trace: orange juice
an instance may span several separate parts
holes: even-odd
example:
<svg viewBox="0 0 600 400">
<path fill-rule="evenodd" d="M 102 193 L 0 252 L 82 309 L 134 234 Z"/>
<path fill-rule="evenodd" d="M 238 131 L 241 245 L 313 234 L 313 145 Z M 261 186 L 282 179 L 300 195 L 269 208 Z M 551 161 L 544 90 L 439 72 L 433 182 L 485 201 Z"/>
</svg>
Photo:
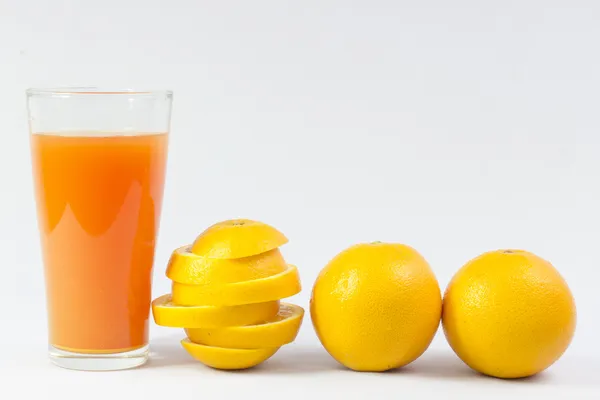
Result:
<svg viewBox="0 0 600 400">
<path fill-rule="evenodd" d="M 82 132 L 78 133 L 33 133 L 31 140 L 34 179 L 45 272 L 50 344 L 59 349 L 80 353 L 119 353 L 140 348 L 148 344 L 148 325 L 151 295 L 151 277 L 163 192 L 168 141 L 168 134 Z"/>
</svg>

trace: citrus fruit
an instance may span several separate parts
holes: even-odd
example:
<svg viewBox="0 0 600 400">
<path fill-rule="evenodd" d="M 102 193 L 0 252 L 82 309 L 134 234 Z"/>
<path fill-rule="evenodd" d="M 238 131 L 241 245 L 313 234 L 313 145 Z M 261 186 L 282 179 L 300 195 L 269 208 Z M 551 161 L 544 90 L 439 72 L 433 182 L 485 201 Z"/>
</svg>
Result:
<svg viewBox="0 0 600 400">
<path fill-rule="evenodd" d="M 154 319 L 157 325 L 161 326 L 183 328 L 207 328 L 254 324 L 277 317 L 279 309 L 279 301 L 275 301 L 226 307 L 202 306 L 179 306 L 172 303 L 171 295 L 164 295 L 152 301 L 152 308 Z"/>
<path fill-rule="evenodd" d="M 300 292 L 301 285 L 297 268 L 289 264 L 283 272 L 263 278 L 227 284 L 218 286 L 204 285 L 188 285 L 175 282 L 172 283 L 172 299 L 175 304 L 189 306 L 198 305 L 229 306 L 245 304 L 260 303 L 290 297 Z"/>
<path fill-rule="evenodd" d="M 498 250 L 485 253 L 467 263 L 455 274 L 445 292 L 443 307 L 443 326 L 446 338 L 454 351 L 472 369 L 491 376 L 502 378 L 517 378 L 531 376 L 549 367 L 565 352 L 573 337 L 576 323 L 576 311 L 573 297 L 565 281 L 554 267 L 547 261 L 529 252 L 521 250 Z"/>
<path fill-rule="evenodd" d="M 275 228 L 262 222 L 245 219 L 235 219 L 216 223 L 201 233 L 192 244 L 177 248 L 172 253 L 167 266 L 166 275 L 172 282 L 171 292 L 154 300 L 151 307 L 157 325 L 184 328 L 187 336 L 181 343 L 185 350 L 196 359 L 210 367 L 227 370 L 250 368 L 266 360 L 278 351 L 280 347 L 294 341 L 300 328 L 305 310 L 292 304 L 279 303 L 281 299 L 290 297 L 302 291 L 297 266 L 287 264 L 278 248 L 289 240 Z"/>
<path fill-rule="evenodd" d="M 185 329 L 187 336 L 192 342 L 210 346 L 244 349 L 253 349 L 271 347 L 280 347 L 293 341 L 296 337 L 302 322 L 304 311 L 301 307 L 291 304 L 282 303 L 277 316 L 268 320 L 268 322 L 254 325 L 240 326 L 235 326 L 224 328 L 213 328 Z"/>
<path fill-rule="evenodd" d="M 185 350 L 193 357 L 207 366 L 218 369 L 227 370 L 239 370 L 253 367 L 265 361 L 277 352 L 279 348 L 242 349 L 235 349 L 218 347 L 214 347 L 193 343 L 188 339 L 183 339 L 181 343 Z"/>
<path fill-rule="evenodd" d="M 441 314 L 441 293 L 437 280 L 425 259 L 413 248 L 400 244 L 375 242 L 355 245 L 345 250 L 332 259 L 320 273 L 313 288 L 311 300 L 311 318 L 319 339 L 331 356 L 348 368 L 359 371 L 384 371 L 404 366 L 419 357 L 428 347 L 438 328 Z"/>
<path fill-rule="evenodd" d="M 175 282 L 192 285 L 220 285 L 267 277 L 284 271 L 287 265 L 279 249 L 273 249 L 266 252 L 242 258 L 230 259 L 217 259 L 200 256 L 191 252 L 191 246 L 187 245 L 173 251 L 168 264 L 166 272 L 167 277 Z"/>
<path fill-rule="evenodd" d="M 191 248 L 191 252 L 205 257 L 223 259 L 241 258 L 263 253 L 275 249 L 285 244 L 289 241 L 283 234 L 273 227 L 264 223 L 247 219 L 236 219 L 220 222 L 209 227 L 197 237 Z"/>
</svg>

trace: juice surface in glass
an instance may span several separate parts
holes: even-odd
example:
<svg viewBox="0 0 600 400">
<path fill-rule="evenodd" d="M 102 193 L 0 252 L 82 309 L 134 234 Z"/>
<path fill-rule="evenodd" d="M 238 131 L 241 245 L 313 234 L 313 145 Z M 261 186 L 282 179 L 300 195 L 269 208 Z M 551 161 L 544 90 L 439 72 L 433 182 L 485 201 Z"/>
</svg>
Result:
<svg viewBox="0 0 600 400">
<path fill-rule="evenodd" d="M 144 346 L 148 343 L 148 325 L 151 296 L 151 276 L 163 194 L 168 141 L 167 133 L 48 132 L 32 134 L 31 143 L 36 199 L 45 271 L 50 345 L 70 352 L 94 354 L 127 352 Z"/>
</svg>

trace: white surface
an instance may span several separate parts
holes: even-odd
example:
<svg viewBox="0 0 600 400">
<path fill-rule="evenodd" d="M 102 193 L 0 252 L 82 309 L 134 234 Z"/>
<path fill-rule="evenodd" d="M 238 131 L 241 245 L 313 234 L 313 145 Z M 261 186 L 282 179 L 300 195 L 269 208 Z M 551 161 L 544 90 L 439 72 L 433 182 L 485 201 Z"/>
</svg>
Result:
<svg viewBox="0 0 600 400">
<path fill-rule="evenodd" d="M 593 375 L 600 365 L 598 247 L 600 220 L 598 105 L 600 58 L 600 3 L 593 1 L 227 1 L 83 1 L 1 0 L 0 5 L 0 113 L 4 137 L 0 152 L 0 172 L 4 190 L 0 199 L 0 250 L 3 257 L 0 284 L 6 306 L 0 316 L 0 379 L 3 388 L 55 396 L 104 398 L 121 392 L 148 397 L 185 394 L 205 398 L 219 394 L 292 398 L 336 394 L 348 397 L 395 398 L 408 394 L 438 393 L 439 397 L 523 397 L 576 394 L 589 398 L 600 398 L 600 385 Z M 283 350 L 264 366 L 251 372 L 230 374 L 212 371 L 190 362 L 178 345 L 179 333 L 153 327 L 154 361 L 146 368 L 121 373 L 90 374 L 66 371 L 50 366 L 45 357 L 45 318 L 43 280 L 34 211 L 24 99 L 27 86 L 98 85 L 174 89 L 175 95 L 168 177 L 153 289 L 157 296 L 169 290 L 163 267 L 172 249 L 190 241 L 210 223 L 238 216 L 262 220 L 280 228 L 292 240 L 283 250 L 287 259 L 300 267 L 305 290 L 292 301 L 306 307 L 316 274 L 334 254 L 353 243 L 376 240 L 405 242 L 417 248 L 431 263 L 443 289 L 459 266 L 485 250 L 506 247 L 526 248 L 552 261 L 569 282 L 578 304 L 577 335 L 565 357 L 538 378 L 510 383 L 476 376 L 464 368 L 439 336 L 424 357 L 407 370 L 386 374 L 361 374 L 338 370 L 317 342 L 307 317 L 297 343 Z"/>
<path fill-rule="evenodd" d="M 15 387 L 22 398 L 30 394 L 60 394 L 61 398 L 76 399 L 137 398 L 174 399 L 180 397 L 211 399 L 223 398 L 232 399 L 323 399 L 334 398 L 357 399 L 418 399 L 431 394 L 441 399 L 456 398 L 514 399 L 519 398 L 598 399 L 597 375 L 598 367 L 597 358 L 568 356 L 559 365 L 543 374 L 527 380 L 507 381 L 482 377 L 470 371 L 450 351 L 430 350 L 412 365 L 401 370 L 383 373 L 357 373 L 342 369 L 320 347 L 312 345 L 294 344 L 281 349 L 273 358 L 255 369 L 237 372 L 216 371 L 195 362 L 177 344 L 180 334 L 153 338 L 154 355 L 152 361 L 143 368 L 116 372 L 78 372 L 49 367 L 41 355 L 44 347 L 30 348 L 21 353 L 19 361 L 23 366 L 8 366 L 0 370 L 9 387 Z"/>
</svg>

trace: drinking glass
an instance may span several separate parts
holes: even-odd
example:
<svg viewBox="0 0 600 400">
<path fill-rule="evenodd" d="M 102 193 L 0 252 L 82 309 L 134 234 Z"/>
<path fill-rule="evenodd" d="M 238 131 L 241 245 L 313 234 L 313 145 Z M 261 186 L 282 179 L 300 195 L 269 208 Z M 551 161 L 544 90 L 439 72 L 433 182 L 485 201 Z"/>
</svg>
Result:
<svg viewBox="0 0 600 400">
<path fill-rule="evenodd" d="M 28 89 L 27 96 L 33 176 L 45 279 L 49 349 L 49 356 L 52 362 L 62 367 L 81 370 L 114 370 L 130 368 L 144 364 L 148 357 L 148 329 L 150 310 L 152 271 L 163 196 L 172 100 L 172 91 L 105 90 L 96 88 L 59 88 L 55 89 Z"/>
</svg>

